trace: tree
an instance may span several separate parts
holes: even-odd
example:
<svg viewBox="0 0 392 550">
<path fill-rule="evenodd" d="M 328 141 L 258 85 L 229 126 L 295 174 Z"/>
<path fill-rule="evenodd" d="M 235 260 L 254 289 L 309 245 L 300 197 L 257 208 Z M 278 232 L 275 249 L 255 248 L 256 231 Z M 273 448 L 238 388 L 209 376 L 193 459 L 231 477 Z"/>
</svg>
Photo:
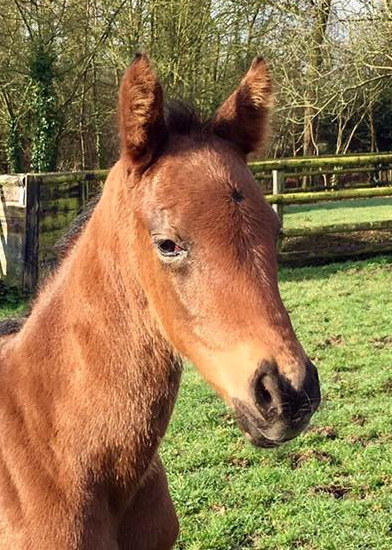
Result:
<svg viewBox="0 0 392 550">
<path fill-rule="evenodd" d="M 115 116 L 118 85 L 123 71 L 137 50 L 147 51 L 154 60 L 169 97 L 186 99 L 208 117 L 242 75 L 255 55 L 264 55 L 272 65 L 277 99 L 269 155 L 311 155 L 323 152 L 345 152 L 352 148 L 375 149 L 386 142 L 380 105 L 387 105 L 392 71 L 392 5 L 390 1 L 343 0 L 156 0 L 3 0 L 0 17 L 0 160 L 10 170 L 38 170 L 106 167 L 117 157 L 117 134 Z"/>
</svg>

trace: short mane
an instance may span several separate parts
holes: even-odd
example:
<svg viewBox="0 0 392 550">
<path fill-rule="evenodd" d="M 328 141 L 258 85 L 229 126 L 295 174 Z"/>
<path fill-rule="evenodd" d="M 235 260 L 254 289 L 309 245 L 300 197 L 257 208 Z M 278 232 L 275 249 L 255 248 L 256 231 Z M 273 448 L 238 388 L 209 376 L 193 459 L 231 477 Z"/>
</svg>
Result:
<svg viewBox="0 0 392 550">
<path fill-rule="evenodd" d="M 169 133 L 183 135 L 191 135 L 196 138 L 200 138 L 205 137 L 208 133 L 210 119 L 205 120 L 200 117 L 194 107 L 182 101 L 176 100 L 172 100 L 165 103 L 165 109 L 164 113 L 166 126 Z"/>
</svg>

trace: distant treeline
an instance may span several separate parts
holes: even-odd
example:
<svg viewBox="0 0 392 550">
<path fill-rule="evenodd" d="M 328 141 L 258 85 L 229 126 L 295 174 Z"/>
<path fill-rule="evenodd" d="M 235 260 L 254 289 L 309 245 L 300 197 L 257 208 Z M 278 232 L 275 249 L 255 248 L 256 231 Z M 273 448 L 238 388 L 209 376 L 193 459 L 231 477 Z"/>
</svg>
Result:
<svg viewBox="0 0 392 550">
<path fill-rule="evenodd" d="M 273 71 L 277 96 L 268 156 L 285 156 L 384 150 L 391 150 L 392 90 L 392 1 L 371 2 L 364 0 L 101 0 L 2 0 L 0 20 L 0 169 L 4 172 L 41 171 L 102 168 L 111 164 L 117 155 L 116 99 L 120 76 L 137 50 L 144 50 L 153 58 L 169 97 L 186 99 L 205 115 L 210 114 L 238 81 L 255 55 L 261 54 L 269 60 Z"/>
</svg>

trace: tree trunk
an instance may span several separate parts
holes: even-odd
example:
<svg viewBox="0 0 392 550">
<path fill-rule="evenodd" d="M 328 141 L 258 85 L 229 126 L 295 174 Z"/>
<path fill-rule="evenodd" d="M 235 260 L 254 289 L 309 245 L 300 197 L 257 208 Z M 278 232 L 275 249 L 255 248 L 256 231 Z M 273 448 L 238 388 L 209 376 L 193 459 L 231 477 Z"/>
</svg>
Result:
<svg viewBox="0 0 392 550">
<path fill-rule="evenodd" d="M 305 94 L 304 125 L 303 138 L 303 156 L 311 156 L 317 154 L 317 122 L 316 93 L 315 95 L 316 86 L 323 60 L 322 46 L 324 42 L 330 13 L 332 0 L 312 0 L 312 4 L 314 12 L 314 26 L 311 38 L 309 61 L 309 66 L 307 74 L 307 88 Z M 302 188 L 307 188 L 312 183 L 309 178 L 303 177 Z"/>
<path fill-rule="evenodd" d="M 369 108 L 368 117 L 369 121 L 370 137 L 370 151 L 373 152 L 379 152 L 377 141 L 377 134 L 375 122 L 374 119 L 374 115 L 373 106 L 372 104 Z"/>
</svg>

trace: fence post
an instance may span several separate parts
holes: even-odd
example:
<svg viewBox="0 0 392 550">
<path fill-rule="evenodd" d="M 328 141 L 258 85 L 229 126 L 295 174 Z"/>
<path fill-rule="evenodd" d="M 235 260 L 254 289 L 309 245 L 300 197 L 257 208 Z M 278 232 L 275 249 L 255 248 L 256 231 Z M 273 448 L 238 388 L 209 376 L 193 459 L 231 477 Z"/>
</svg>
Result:
<svg viewBox="0 0 392 550">
<path fill-rule="evenodd" d="M 88 194 L 88 178 L 89 174 L 85 173 L 87 174 L 84 174 L 84 178 L 79 183 L 79 211 L 82 211 L 86 205 Z"/>
<path fill-rule="evenodd" d="M 274 169 L 276 170 L 272 170 L 272 190 L 274 195 L 278 195 L 284 192 L 284 173 L 282 170 L 278 170 Z M 274 203 L 272 206 L 278 217 L 280 222 L 281 232 L 283 228 L 283 211 L 284 207 L 283 204 Z M 283 237 L 282 231 L 278 240 L 277 246 L 278 254 L 282 248 L 282 243 Z"/>
<path fill-rule="evenodd" d="M 40 203 L 41 177 L 33 174 L 26 174 L 26 231 L 25 244 L 24 263 L 23 284 L 24 288 L 30 291 L 34 291 L 38 282 L 39 237 L 39 223 Z"/>
<path fill-rule="evenodd" d="M 274 195 L 280 194 L 284 192 L 284 172 L 281 170 L 272 170 L 272 190 Z M 282 227 L 283 225 L 283 205 L 274 203 L 273 208 L 278 216 L 280 221 Z"/>
</svg>

